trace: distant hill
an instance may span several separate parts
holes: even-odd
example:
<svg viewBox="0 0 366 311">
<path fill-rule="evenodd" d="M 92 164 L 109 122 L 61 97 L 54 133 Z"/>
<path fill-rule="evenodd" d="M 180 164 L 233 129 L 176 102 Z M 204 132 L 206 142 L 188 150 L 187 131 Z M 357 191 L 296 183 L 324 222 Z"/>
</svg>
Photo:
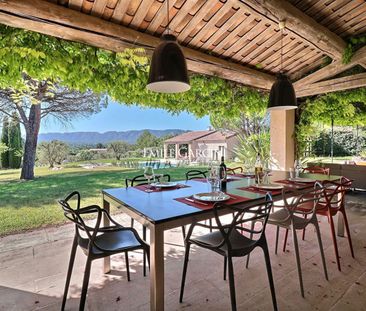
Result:
<svg viewBox="0 0 366 311">
<path fill-rule="evenodd" d="M 103 143 L 103 144 L 118 140 L 124 141 L 131 144 L 135 143 L 138 138 L 145 130 L 130 130 L 128 131 L 109 131 L 104 133 L 94 132 L 83 132 L 55 133 L 49 133 L 39 134 L 38 139 L 39 142 L 46 141 L 58 140 L 66 142 L 70 144 L 92 144 Z M 182 130 L 178 129 L 154 130 L 147 129 L 150 133 L 158 137 L 169 135 L 178 135 L 187 131 Z"/>
</svg>

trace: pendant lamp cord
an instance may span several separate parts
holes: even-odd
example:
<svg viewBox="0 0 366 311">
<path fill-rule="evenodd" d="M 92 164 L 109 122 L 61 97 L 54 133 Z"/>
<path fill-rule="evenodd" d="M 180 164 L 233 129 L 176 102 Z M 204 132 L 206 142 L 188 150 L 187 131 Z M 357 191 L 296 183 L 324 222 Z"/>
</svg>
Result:
<svg viewBox="0 0 366 311">
<path fill-rule="evenodd" d="M 283 73 L 283 28 L 281 28 L 281 68 L 280 72 Z"/>
<path fill-rule="evenodd" d="M 169 0 L 165 1 L 167 2 L 167 25 L 166 29 L 168 34 L 170 33 L 170 29 L 169 27 L 170 23 L 169 8 Z"/>
</svg>

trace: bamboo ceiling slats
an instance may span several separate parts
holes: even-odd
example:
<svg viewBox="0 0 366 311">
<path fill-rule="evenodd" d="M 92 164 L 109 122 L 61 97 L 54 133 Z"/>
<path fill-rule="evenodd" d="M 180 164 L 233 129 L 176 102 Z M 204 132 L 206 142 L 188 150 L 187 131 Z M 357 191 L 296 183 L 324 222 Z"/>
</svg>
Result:
<svg viewBox="0 0 366 311">
<path fill-rule="evenodd" d="M 252 8 L 237 0 L 171 0 L 169 11 L 170 15 L 170 28 L 177 37 L 181 44 L 191 48 L 199 50 L 236 62 L 249 65 L 270 73 L 276 73 L 280 60 L 279 40 L 280 36 L 277 23 L 261 15 Z M 161 0 L 64 0 L 63 5 L 131 28 L 154 35 L 159 36 L 164 32 L 167 25 L 166 20 L 166 2 Z M 286 62 L 284 70 L 291 75 L 297 74 L 292 69 L 304 64 L 311 70 L 312 64 L 308 62 L 311 42 L 307 42 L 296 34 L 289 31 L 293 40 L 292 45 L 283 47 L 287 54 L 285 58 Z M 289 53 L 292 46 L 296 47 L 296 53 Z M 270 62 L 264 58 L 263 54 L 269 56 Z M 266 53 L 270 49 L 272 53 Z"/>
<path fill-rule="evenodd" d="M 366 4 L 364 0 L 305 0 L 290 0 L 291 3 L 308 15 L 315 19 L 316 21 L 325 26 L 330 30 L 343 37 L 353 36 L 362 34 L 365 30 L 366 26 Z"/>
</svg>

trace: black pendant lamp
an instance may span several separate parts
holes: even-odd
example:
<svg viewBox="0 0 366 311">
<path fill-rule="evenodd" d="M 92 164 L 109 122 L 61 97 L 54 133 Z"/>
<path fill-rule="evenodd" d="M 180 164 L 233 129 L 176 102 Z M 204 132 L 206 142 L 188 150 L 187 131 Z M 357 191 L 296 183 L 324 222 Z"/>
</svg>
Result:
<svg viewBox="0 0 366 311">
<path fill-rule="evenodd" d="M 186 62 L 183 52 L 178 43 L 175 36 L 169 33 L 169 0 L 167 0 L 167 33 L 162 35 L 162 42 L 155 48 L 151 62 L 147 89 L 151 91 L 163 93 L 178 93 L 188 91 L 190 87 Z"/>
<path fill-rule="evenodd" d="M 297 101 L 294 88 L 288 76 L 283 73 L 283 30 L 285 26 L 285 22 L 280 22 L 279 26 L 281 30 L 281 69 L 280 73 L 276 75 L 276 80 L 271 89 L 269 98 L 269 102 L 267 110 L 271 111 L 274 110 L 289 110 L 297 108 Z"/>
</svg>

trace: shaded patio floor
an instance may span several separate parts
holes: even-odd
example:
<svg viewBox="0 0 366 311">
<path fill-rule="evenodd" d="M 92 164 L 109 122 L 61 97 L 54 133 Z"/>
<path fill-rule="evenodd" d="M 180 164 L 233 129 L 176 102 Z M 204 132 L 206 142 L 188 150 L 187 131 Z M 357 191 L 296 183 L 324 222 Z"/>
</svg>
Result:
<svg viewBox="0 0 366 311">
<path fill-rule="evenodd" d="M 324 278 L 316 239 L 313 229 L 308 227 L 306 240 L 300 242 L 300 251 L 302 263 L 305 292 L 305 300 L 300 296 L 296 266 L 290 234 L 287 251 L 274 254 L 274 227 L 268 226 L 267 232 L 279 310 L 366 310 L 366 193 L 353 193 L 348 196 L 347 209 L 356 258 L 351 258 L 347 238 L 337 238 L 341 257 L 342 273 L 337 270 L 329 226 L 325 218 L 320 219 L 320 224 L 328 269 L 329 281 Z M 61 300 L 74 228 L 70 224 L 6 237 L 0 239 L 0 311 L 45 310 L 60 310 Z M 210 252 L 193 247 L 188 268 L 187 279 L 184 303 L 179 304 L 178 300 L 184 251 L 181 230 L 176 228 L 166 233 L 165 258 L 166 310 L 230 310 L 228 282 L 222 280 L 223 266 L 223 258 Z M 94 260 L 91 276 L 86 310 L 149 310 L 149 277 L 142 277 L 142 252 L 130 253 L 131 282 L 127 282 L 123 254 L 112 257 L 112 272 L 108 276 L 102 273 L 103 260 Z M 249 269 L 245 269 L 245 262 L 243 258 L 234 260 L 234 264 L 238 310 L 273 310 L 262 251 L 258 249 L 253 252 Z M 78 251 L 66 310 L 77 310 L 85 258 L 84 254 Z M 130 220 L 119 214 L 116 219 L 122 223 L 128 224 Z M 282 244 L 283 231 L 279 239 Z"/>
</svg>

